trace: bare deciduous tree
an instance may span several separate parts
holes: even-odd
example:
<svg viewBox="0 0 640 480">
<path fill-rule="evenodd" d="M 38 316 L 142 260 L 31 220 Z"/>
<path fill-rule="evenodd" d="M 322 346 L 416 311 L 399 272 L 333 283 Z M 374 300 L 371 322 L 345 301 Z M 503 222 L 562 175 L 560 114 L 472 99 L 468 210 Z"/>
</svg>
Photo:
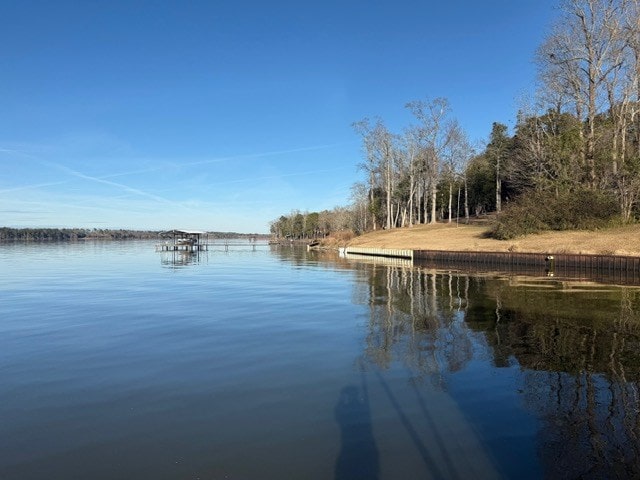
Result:
<svg viewBox="0 0 640 480">
<path fill-rule="evenodd" d="M 381 187 L 385 192 L 386 218 L 385 223 L 387 228 L 391 228 L 392 220 L 392 200 L 394 183 L 393 170 L 395 139 L 386 127 L 381 119 L 377 119 L 373 125 L 367 118 L 353 124 L 356 131 L 361 134 L 366 157 L 366 161 L 359 166 L 368 174 L 369 180 L 370 204 L 374 206 L 376 188 Z M 374 231 L 377 226 L 377 219 L 374 211 L 372 211 L 372 224 Z"/>
<path fill-rule="evenodd" d="M 455 124 L 449 120 L 448 116 L 450 112 L 448 101 L 443 98 L 437 98 L 430 102 L 422 101 L 412 101 L 406 105 L 419 122 L 419 127 L 420 148 L 426 160 L 425 177 L 425 182 L 428 186 L 431 212 L 429 218 L 429 223 L 436 223 L 437 193 L 437 187 L 441 172 L 442 160 L 445 150 L 453 140 L 456 130 Z"/>
</svg>

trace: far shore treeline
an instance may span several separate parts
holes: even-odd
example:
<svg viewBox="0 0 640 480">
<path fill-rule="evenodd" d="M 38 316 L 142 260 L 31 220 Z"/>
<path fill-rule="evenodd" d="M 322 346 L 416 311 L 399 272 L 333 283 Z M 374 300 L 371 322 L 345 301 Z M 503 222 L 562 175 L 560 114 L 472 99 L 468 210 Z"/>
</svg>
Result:
<svg viewBox="0 0 640 480">
<path fill-rule="evenodd" d="M 321 212 L 294 211 L 271 222 L 271 233 L 276 236 L 299 238 L 323 236 L 341 231 L 360 233 L 381 228 L 390 229 L 435 222 L 469 221 L 470 216 L 491 212 L 497 215 L 490 234 L 496 238 L 505 239 L 544 230 L 591 229 L 638 221 L 640 214 L 640 0 L 562 0 L 553 26 L 539 47 L 535 58 L 538 68 L 537 89 L 529 98 L 521 100 L 512 133 L 503 123 L 493 123 L 489 137 L 480 144 L 471 141 L 455 118 L 446 98 L 412 101 L 405 105 L 415 121 L 400 132 L 392 132 L 381 118 L 366 118 L 352 124 L 363 145 L 362 180 L 353 186 L 351 205 Z"/>
<path fill-rule="evenodd" d="M 159 239 L 164 238 L 161 231 L 134 230 L 120 229 L 93 229 L 71 228 L 16 228 L 0 227 L 0 241 L 66 241 L 89 240 L 131 240 L 138 239 L 142 240 Z M 250 234 L 230 232 L 207 232 L 206 235 L 212 239 L 228 239 L 233 238 L 264 239 L 268 238 L 268 235 L 260 234 Z"/>
</svg>

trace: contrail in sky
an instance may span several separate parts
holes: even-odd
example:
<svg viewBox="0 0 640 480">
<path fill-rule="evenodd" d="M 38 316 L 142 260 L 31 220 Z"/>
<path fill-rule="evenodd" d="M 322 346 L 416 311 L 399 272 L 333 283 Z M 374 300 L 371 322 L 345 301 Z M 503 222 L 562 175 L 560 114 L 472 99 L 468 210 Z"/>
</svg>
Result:
<svg viewBox="0 0 640 480">
<path fill-rule="evenodd" d="M 255 177 L 233 180 L 228 181 L 224 182 L 211 183 L 210 185 L 224 185 L 238 183 L 250 182 L 260 180 L 266 180 L 277 179 L 287 177 L 301 176 L 322 173 L 330 172 L 339 171 L 347 169 L 347 167 L 338 167 L 338 168 L 318 170 L 285 174 L 268 176 L 260 177 Z"/>
<path fill-rule="evenodd" d="M 162 170 L 168 168 L 181 168 L 237 160 L 270 157 L 279 155 L 332 148 L 343 143 L 334 143 L 289 149 L 246 154 L 188 162 L 179 164 L 174 163 L 146 169 L 142 169 L 99 176 L 91 176 L 54 162 L 39 159 L 33 156 L 17 150 L 0 148 L 0 153 L 6 153 L 24 156 L 63 171 L 75 177 L 119 188 L 129 193 L 149 198 L 155 201 L 176 205 L 180 204 L 154 194 L 119 183 L 107 179 Z M 340 170 L 345 168 L 335 168 L 337 169 L 320 170 L 263 177 L 242 179 L 216 183 L 211 185 L 221 185 L 248 182 L 248 181 L 265 180 L 322 173 Z M 55 182 L 27 185 L 0 190 L 0 194 L 19 190 L 66 184 L 67 180 Z"/>
<path fill-rule="evenodd" d="M 14 155 L 23 156 L 29 158 L 35 159 L 37 158 L 33 156 L 22 151 L 13 149 L 9 149 L 2 147 L 0 147 L 0 153 L 4 153 Z"/>
<path fill-rule="evenodd" d="M 0 193 L 6 193 L 34 188 L 46 187 L 50 186 L 54 186 L 64 184 L 69 182 L 65 180 L 66 181 L 49 182 L 45 183 L 25 185 L 14 187 L 4 189 L 0 189 Z"/>
<path fill-rule="evenodd" d="M 0 193 L 6 193 L 33 188 L 37 188 L 60 185 L 63 184 L 68 183 L 68 181 L 59 181 L 55 182 L 49 182 L 34 184 L 25 185 L 2 189 L 1 188 Z M 13 149 L 9 149 L 4 147 L 0 147 L 0 153 L 10 154 L 12 155 L 24 157 L 34 160 L 40 163 L 45 163 L 56 166 L 56 169 L 60 167 L 48 162 L 44 162 L 37 157 L 20 150 Z"/>
<path fill-rule="evenodd" d="M 87 175 L 60 164 L 54 162 L 39 160 L 42 163 L 53 167 L 75 177 L 99 183 L 118 188 L 130 193 L 148 198 L 161 203 L 167 203 L 172 205 L 181 206 L 180 204 L 154 194 L 122 184 L 110 181 L 103 178 Z"/>
<path fill-rule="evenodd" d="M 126 172 L 116 173 L 98 177 L 104 179 L 152 172 L 162 170 L 168 168 L 181 168 L 208 164 L 219 163 L 227 161 L 239 160 L 257 158 L 269 157 L 293 153 L 327 149 L 344 144 L 342 143 L 320 145 L 290 149 L 237 155 L 194 161 L 183 163 L 172 163 L 155 167 Z"/>
<path fill-rule="evenodd" d="M 293 153 L 326 149 L 341 145 L 341 143 L 332 144 L 320 145 L 283 150 L 263 152 L 259 153 L 238 155 L 207 160 L 198 161 L 187 163 L 181 165 L 188 166 L 193 166 L 202 164 L 213 163 L 224 161 L 267 157 Z"/>
<path fill-rule="evenodd" d="M 90 176 L 61 165 L 58 165 L 59 168 L 76 177 L 115 187 L 137 195 L 146 197 L 161 203 L 166 203 L 179 206 L 179 204 L 165 198 L 122 184 L 110 181 L 103 178 Z"/>
</svg>

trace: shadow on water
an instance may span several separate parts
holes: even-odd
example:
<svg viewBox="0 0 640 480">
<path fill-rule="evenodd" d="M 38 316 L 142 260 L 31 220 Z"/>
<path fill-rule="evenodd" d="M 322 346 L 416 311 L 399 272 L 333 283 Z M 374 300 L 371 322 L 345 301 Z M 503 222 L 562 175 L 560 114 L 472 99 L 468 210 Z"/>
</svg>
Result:
<svg viewBox="0 0 640 480">
<path fill-rule="evenodd" d="M 429 426 L 433 436 L 436 440 L 437 444 L 441 447 L 440 449 L 443 461 L 448 471 L 447 478 L 456 479 L 461 478 L 457 474 L 454 466 L 454 462 L 452 457 L 449 453 L 446 448 L 441 448 L 445 444 L 445 440 L 441 435 L 432 414 L 429 411 L 426 400 L 418 388 L 415 381 L 411 381 L 410 385 L 415 393 L 420 410 Z"/>
<path fill-rule="evenodd" d="M 373 436 L 371 414 L 368 391 L 365 377 L 362 373 L 361 380 L 361 386 L 349 385 L 342 389 L 335 410 L 335 418 L 340 427 L 341 441 L 341 448 L 335 466 L 335 480 L 350 479 L 362 479 L 375 480 L 379 479 L 379 452 Z"/>
<path fill-rule="evenodd" d="M 419 433 L 414 427 L 409 417 L 404 411 L 400 403 L 387 383 L 379 372 L 376 372 L 378 379 L 394 409 L 398 415 L 403 426 L 412 440 L 430 474 L 430 478 L 445 478 L 432 455 L 429 452 L 427 447 L 420 437 Z M 431 418 L 426 409 L 423 409 L 423 413 L 433 427 L 433 423 Z M 448 455 L 446 457 L 448 466 L 451 464 Z M 450 468 L 450 475 L 454 472 L 453 468 Z M 433 428 L 433 432 L 437 432 L 437 429 Z M 449 478 L 458 478 L 456 477 L 446 477 Z"/>
<path fill-rule="evenodd" d="M 341 431 L 341 448 L 335 466 L 335 479 L 366 479 L 379 480 L 380 476 L 380 452 L 373 436 L 372 419 L 367 382 L 364 370 L 361 374 L 361 386 L 349 385 L 342 389 L 335 410 L 335 417 Z M 418 431 L 410 414 L 405 411 L 400 400 L 380 372 L 375 372 L 376 377 L 386 396 L 424 464 L 430 478 L 443 478 L 458 479 L 457 471 L 440 435 L 435 421 L 429 411 L 422 396 L 416 386 L 412 384 L 414 391 L 417 396 L 421 411 L 430 427 L 430 433 L 437 440 L 438 452 L 430 453 L 429 448 L 420 435 L 425 433 Z"/>
</svg>

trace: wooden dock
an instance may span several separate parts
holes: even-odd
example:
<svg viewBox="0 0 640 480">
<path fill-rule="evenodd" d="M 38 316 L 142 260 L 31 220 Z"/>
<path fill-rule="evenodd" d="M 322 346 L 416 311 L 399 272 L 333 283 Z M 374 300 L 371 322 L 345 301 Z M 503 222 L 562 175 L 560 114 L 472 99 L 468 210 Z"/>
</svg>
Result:
<svg viewBox="0 0 640 480">
<path fill-rule="evenodd" d="M 208 250 L 209 244 L 205 243 L 191 244 L 176 244 L 166 242 L 168 243 L 156 244 L 156 252 L 169 251 L 174 251 L 191 252 L 204 251 Z"/>
<path fill-rule="evenodd" d="M 346 247 L 345 252 L 348 256 L 353 254 L 357 255 L 372 256 L 396 258 L 401 258 L 413 260 L 414 258 L 414 251 L 406 249 L 392 249 L 380 248 L 358 247 Z"/>
<path fill-rule="evenodd" d="M 210 242 L 208 233 L 199 231 L 181 230 L 173 230 L 164 232 L 160 235 L 168 240 L 155 246 L 156 252 L 197 252 L 206 251 L 218 247 L 228 251 L 229 247 L 235 246 L 250 247 L 254 250 L 259 245 L 267 245 L 264 243 L 258 243 L 255 238 L 251 238 L 248 243 L 240 242 L 235 242 L 224 239 Z"/>
</svg>

